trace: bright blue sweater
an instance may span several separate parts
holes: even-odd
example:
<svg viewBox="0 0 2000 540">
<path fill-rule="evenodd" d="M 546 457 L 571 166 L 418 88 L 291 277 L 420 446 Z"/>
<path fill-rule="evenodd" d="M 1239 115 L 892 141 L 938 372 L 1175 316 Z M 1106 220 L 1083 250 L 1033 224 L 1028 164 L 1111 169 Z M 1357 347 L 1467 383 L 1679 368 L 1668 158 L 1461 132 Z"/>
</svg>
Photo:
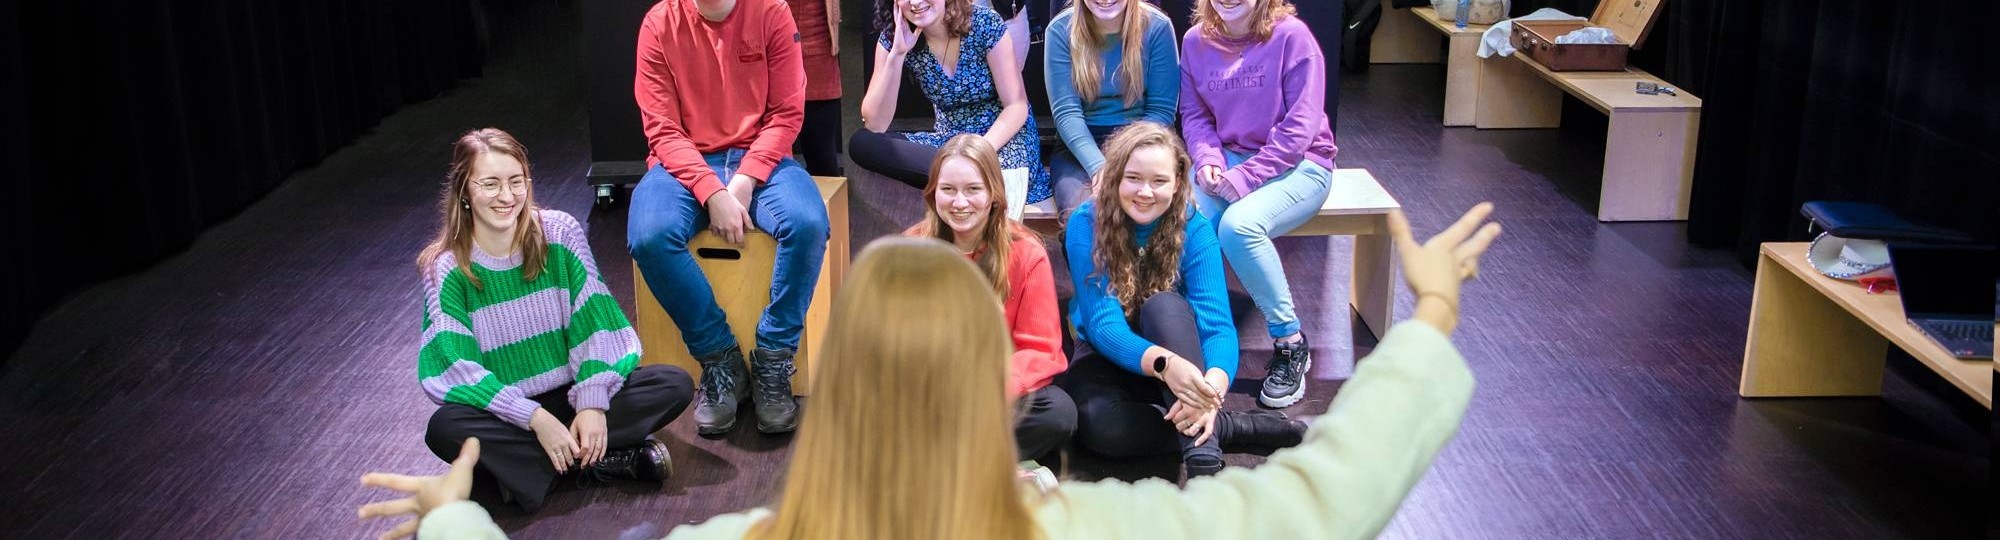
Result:
<svg viewBox="0 0 2000 540">
<path fill-rule="evenodd" d="M 1086 201 L 1073 212 L 1066 227 L 1065 243 L 1070 275 L 1076 291 L 1070 305 L 1070 319 L 1083 339 L 1101 355 L 1130 372 L 1141 374 L 1144 352 L 1155 344 L 1138 335 L 1132 327 L 1116 297 L 1109 293 L 1107 279 L 1095 264 L 1094 201 Z M 1208 219 L 1190 209 L 1190 216 L 1184 229 L 1185 238 L 1178 271 L 1181 277 L 1175 291 L 1187 299 L 1196 317 L 1203 357 L 1208 367 L 1222 369 L 1233 381 L 1239 361 L 1238 338 L 1230 310 L 1222 256 L 1216 230 Z M 1152 224 L 1138 226 L 1136 237 L 1139 246 L 1146 246 L 1154 229 Z"/>
<path fill-rule="evenodd" d="M 1168 16 L 1148 4 L 1141 11 L 1149 18 L 1142 43 L 1145 51 L 1145 86 L 1143 98 L 1128 106 L 1124 102 L 1124 91 L 1116 74 L 1122 65 L 1123 35 L 1109 36 L 1100 61 L 1103 73 L 1099 97 L 1087 105 L 1082 102 L 1072 81 L 1071 24 L 1078 11 L 1074 8 L 1066 9 L 1048 23 L 1045 35 L 1045 83 L 1058 133 L 1065 145 L 1087 171 L 1094 173 L 1103 167 L 1105 160 L 1088 127 L 1093 126 L 1121 127 L 1138 120 L 1147 120 L 1174 127 L 1177 117 L 1180 71 L 1175 30 Z"/>
</svg>

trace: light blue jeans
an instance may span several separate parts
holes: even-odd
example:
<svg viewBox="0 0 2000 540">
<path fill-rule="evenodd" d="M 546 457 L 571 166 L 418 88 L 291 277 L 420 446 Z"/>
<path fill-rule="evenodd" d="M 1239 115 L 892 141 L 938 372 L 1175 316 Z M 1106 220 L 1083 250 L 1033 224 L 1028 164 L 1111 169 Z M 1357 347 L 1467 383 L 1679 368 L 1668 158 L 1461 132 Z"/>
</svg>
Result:
<svg viewBox="0 0 2000 540">
<path fill-rule="evenodd" d="M 1331 171 L 1311 161 L 1302 161 L 1299 165 L 1262 185 L 1234 203 L 1200 189 L 1194 190 L 1200 212 L 1216 224 L 1223 254 L 1266 320 L 1268 331 L 1273 338 L 1290 336 L 1301 331 L 1292 296 L 1280 257 L 1271 240 L 1302 225 L 1316 215 L 1330 191 Z M 1231 151 L 1225 151 L 1228 166 L 1233 167 L 1250 157 Z"/>
</svg>

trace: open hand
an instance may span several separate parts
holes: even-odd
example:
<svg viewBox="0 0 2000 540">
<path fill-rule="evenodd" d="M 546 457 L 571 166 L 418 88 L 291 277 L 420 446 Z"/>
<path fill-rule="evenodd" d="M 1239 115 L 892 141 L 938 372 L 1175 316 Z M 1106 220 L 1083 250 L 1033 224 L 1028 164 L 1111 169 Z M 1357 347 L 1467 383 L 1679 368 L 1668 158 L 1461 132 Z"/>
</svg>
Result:
<svg viewBox="0 0 2000 540">
<path fill-rule="evenodd" d="M 1458 316 L 1459 295 L 1462 282 L 1477 277 L 1479 269 L 1479 258 L 1502 231 L 1499 223 L 1484 223 L 1493 210 L 1491 202 L 1476 205 L 1445 230 L 1419 244 L 1414 238 L 1406 218 L 1399 210 L 1389 213 L 1388 225 L 1402 263 L 1403 275 L 1420 302 L 1426 297 L 1435 297 L 1450 307 L 1450 320 L 1442 322 L 1441 330 L 1450 331 Z"/>
<path fill-rule="evenodd" d="M 361 519 L 403 516 L 414 516 L 379 537 L 384 540 L 415 536 L 422 518 L 434 509 L 452 502 L 466 500 L 470 493 L 473 471 L 481 452 L 477 438 L 467 438 L 447 474 L 439 476 L 424 476 L 420 477 L 378 472 L 363 475 L 360 482 L 365 486 L 393 489 L 410 496 L 405 498 L 368 504 L 360 507 L 358 514 Z"/>
</svg>

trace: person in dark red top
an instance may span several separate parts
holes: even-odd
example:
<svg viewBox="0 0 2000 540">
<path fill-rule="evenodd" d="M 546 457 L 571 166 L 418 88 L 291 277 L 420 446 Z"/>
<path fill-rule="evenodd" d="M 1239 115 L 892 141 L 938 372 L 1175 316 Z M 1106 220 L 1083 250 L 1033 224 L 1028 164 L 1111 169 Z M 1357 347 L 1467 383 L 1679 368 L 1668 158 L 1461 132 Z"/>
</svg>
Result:
<svg viewBox="0 0 2000 540">
<path fill-rule="evenodd" d="M 1048 253 L 1035 234 L 1007 217 L 998 152 L 978 134 L 963 134 L 944 142 L 931 166 L 929 183 L 924 190 L 925 218 L 904 233 L 909 236 L 933 237 L 953 243 L 985 272 L 1002 303 L 1014 346 L 1007 386 L 1007 397 L 1017 403 L 1016 441 L 1020 459 L 1039 459 L 1061 447 L 1076 429 L 1077 408 L 1067 392 L 1050 383 L 1069 366 L 1061 347 L 1061 322 Z"/>
<path fill-rule="evenodd" d="M 790 384 L 805 313 L 811 301 L 829 231 L 826 210 L 814 180 L 789 155 L 801 126 L 806 79 L 798 29 L 784 0 L 662 0 L 649 11 L 639 29 L 634 89 L 650 150 L 649 168 L 631 197 L 627 244 L 642 275 L 684 337 L 689 351 L 703 367 L 695 413 L 699 434 L 718 435 L 734 429 L 738 402 L 750 391 L 754 373 L 757 428 L 764 433 L 790 432 L 796 427 L 797 407 Z M 757 230 L 777 240 L 769 306 L 762 313 L 748 367 L 709 284 L 687 248 L 689 240 L 704 228 L 735 245 Z"/>
</svg>

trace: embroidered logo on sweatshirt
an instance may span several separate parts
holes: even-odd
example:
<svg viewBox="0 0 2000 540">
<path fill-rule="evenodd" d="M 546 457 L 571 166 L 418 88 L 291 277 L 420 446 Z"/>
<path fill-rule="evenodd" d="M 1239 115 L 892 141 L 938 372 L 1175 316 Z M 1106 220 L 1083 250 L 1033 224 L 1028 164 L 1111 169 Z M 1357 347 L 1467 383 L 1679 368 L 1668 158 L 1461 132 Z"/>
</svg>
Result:
<svg viewBox="0 0 2000 540">
<path fill-rule="evenodd" d="M 1210 91 L 1217 91 L 1265 87 L 1266 80 L 1265 67 L 1262 63 L 1233 69 L 1225 68 L 1212 70 L 1208 73 L 1207 80 L 1204 84 L 1204 89 Z"/>
</svg>

